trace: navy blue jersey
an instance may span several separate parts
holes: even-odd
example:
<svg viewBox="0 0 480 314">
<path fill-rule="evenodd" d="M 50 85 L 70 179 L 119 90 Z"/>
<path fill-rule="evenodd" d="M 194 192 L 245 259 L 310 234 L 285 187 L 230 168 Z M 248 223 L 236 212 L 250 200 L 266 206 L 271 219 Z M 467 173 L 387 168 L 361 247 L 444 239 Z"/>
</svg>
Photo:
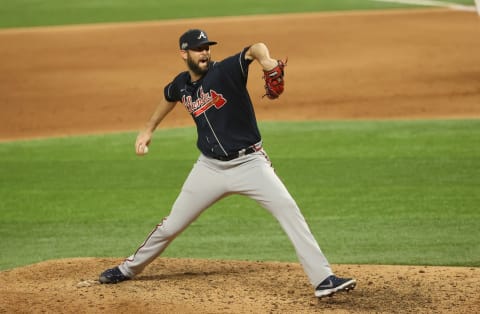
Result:
<svg viewBox="0 0 480 314">
<path fill-rule="evenodd" d="M 204 155 L 211 157 L 226 156 L 260 142 L 261 138 L 251 100 L 247 88 L 248 68 L 252 60 L 244 59 L 248 47 L 237 54 L 218 62 L 211 62 L 207 73 L 198 81 L 192 82 L 188 71 L 180 73 L 172 82 L 165 86 L 164 93 L 166 100 L 172 102 L 181 101 L 192 117 L 197 125 L 197 146 Z"/>
</svg>

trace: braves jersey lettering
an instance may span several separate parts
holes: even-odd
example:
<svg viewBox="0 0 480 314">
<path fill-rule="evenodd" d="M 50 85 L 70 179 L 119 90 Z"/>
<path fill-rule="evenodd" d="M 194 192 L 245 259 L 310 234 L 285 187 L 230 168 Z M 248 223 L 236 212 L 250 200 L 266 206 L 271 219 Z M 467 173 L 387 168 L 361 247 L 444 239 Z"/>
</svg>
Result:
<svg viewBox="0 0 480 314">
<path fill-rule="evenodd" d="M 203 87 L 199 87 L 199 96 L 194 102 L 191 96 L 182 95 L 182 102 L 187 110 L 191 114 L 195 117 L 197 117 L 206 111 L 213 106 L 217 109 L 219 109 L 225 105 L 227 101 L 222 94 L 219 94 L 212 89 L 207 93 L 203 92 Z"/>
</svg>

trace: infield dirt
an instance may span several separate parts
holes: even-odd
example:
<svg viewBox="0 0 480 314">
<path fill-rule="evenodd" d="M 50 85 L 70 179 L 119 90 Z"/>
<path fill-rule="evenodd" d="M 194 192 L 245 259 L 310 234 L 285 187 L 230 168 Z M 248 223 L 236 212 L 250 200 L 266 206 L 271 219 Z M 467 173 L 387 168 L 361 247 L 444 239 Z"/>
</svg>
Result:
<svg viewBox="0 0 480 314">
<path fill-rule="evenodd" d="M 278 101 L 262 100 L 263 88 L 260 68 L 255 63 L 250 69 L 249 86 L 259 120 L 386 119 L 429 119 L 480 118 L 480 20 L 476 14 L 443 10 L 402 11 L 359 13 L 325 13 L 207 19 L 129 24 L 118 24 L 6 30 L 0 31 L 0 140 L 136 130 L 142 127 L 153 111 L 156 101 L 162 97 L 164 85 L 184 67 L 176 49 L 178 37 L 186 28 L 197 27 L 205 29 L 211 39 L 220 42 L 212 51 L 213 58 L 219 60 L 257 41 L 267 42 L 275 58 L 289 58 L 286 70 L 286 91 Z M 221 313 L 476 313 L 480 307 L 480 277 L 478 268 L 408 266 L 332 265 L 337 274 L 357 277 L 359 286 L 353 292 L 320 301 L 316 300 L 298 263 L 223 261 L 159 258 L 136 279 L 117 285 L 100 285 L 95 281 L 101 271 L 118 263 L 119 259 L 84 258 L 51 261 L 0 272 L 0 313 L 60 313 L 125 312 Z M 178 105 L 162 124 L 162 128 L 193 125 L 191 117 Z"/>
</svg>

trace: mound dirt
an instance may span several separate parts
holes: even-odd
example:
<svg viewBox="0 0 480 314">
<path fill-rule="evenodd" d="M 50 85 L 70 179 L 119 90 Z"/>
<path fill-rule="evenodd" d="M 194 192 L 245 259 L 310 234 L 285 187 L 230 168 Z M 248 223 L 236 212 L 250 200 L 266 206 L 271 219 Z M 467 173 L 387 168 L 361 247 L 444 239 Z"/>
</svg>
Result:
<svg viewBox="0 0 480 314">
<path fill-rule="evenodd" d="M 39 28 L 0 31 L 0 140 L 140 129 L 153 111 L 156 99 L 162 98 L 163 86 L 184 68 L 176 49 L 178 37 L 186 28 L 198 27 L 206 29 L 211 39 L 220 42 L 212 52 L 214 59 L 219 60 L 257 41 L 265 41 L 276 58 L 288 57 L 285 94 L 274 102 L 262 98 L 263 88 L 260 68 L 254 64 L 250 70 L 249 86 L 259 120 L 275 120 L 457 118 L 480 118 L 480 40 L 480 21 L 475 13 L 438 10 L 316 14 L 207 19 L 131 24 Z M 121 260 L 84 258 L 51 261 L 0 272 L 0 313 L 343 313 L 477 313 L 480 306 L 480 280 L 478 268 L 423 267 L 417 266 L 333 265 L 338 275 L 355 276 L 359 285 L 353 292 L 318 301 L 298 263 L 223 261 L 159 258 L 136 279 L 116 285 L 100 285 L 97 281 L 100 272 Z M 177 106 L 160 127 L 193 125 L 191 119 L 181 106 Z"/>
<path fill-rule="evenodd" d="M 119 263 L 116 259 L 83 258 L 48 261 L 0 273 L 0 312 L 9 313 L 92 313 L 96 312 L 119 313 L 319 313 L 477 313 L 480 306 L 479 268 L 430 267 L 418 266 L 334 265 L 333 270 L 340 275 L 355 275 L 359 285 L 355 290 L 329 298 L 317 300 L 300 265 L 296 263 L 232 261 L 159 258 L 135 279 L 115 285 L 103 285 L 98 282 L 98 276 L 103 270 Z"/>
</svg>

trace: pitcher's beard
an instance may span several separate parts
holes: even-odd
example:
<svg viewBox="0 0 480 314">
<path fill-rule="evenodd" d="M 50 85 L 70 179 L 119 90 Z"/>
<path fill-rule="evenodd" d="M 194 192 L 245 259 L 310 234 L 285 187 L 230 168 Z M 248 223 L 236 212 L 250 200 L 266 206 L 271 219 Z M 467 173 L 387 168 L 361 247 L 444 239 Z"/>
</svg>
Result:
<svg viewBox="0 0 480 314">
<path fill-rule="evenodd" d="M 188 67 L 191 71 L 197 75 L 202 76 L 208 71 L 208 67 L 210 60 L 207 61 L 207 67 L 203 68 L 202 68 L 196 63 L 191 59 L 190 55 L 188 55 L 187 58 L 187 63 Z"/>
</svg>

